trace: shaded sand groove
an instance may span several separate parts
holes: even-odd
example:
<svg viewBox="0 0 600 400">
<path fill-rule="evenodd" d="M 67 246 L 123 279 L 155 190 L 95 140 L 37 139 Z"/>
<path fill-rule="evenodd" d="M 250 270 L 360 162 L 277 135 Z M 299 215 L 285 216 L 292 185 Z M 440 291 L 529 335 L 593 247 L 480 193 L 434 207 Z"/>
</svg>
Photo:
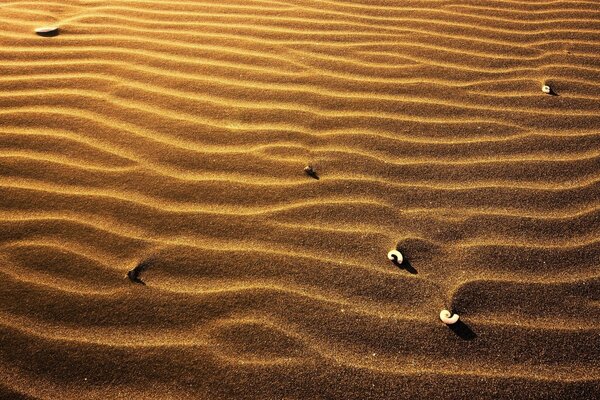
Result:
<svg viewBox="0 0 600 400">
<path fill-rule="evenodd" d="M 472 398 L 586 399 L 600 396 L 600 202 L 600 14 L 597 1 L 425 0 L 151 0 L 5 1 L 0 6 L 0 223 L 0 399 L 443 399 Z M 451 330 L 437 319 L 440 309 L 457 311 L 465 324 Z M 412 267 L 397 268 L 384 257 L 393 247 L 400 248 Z M 125 279 L 126 272 L 143 261 L 149 265 L 139 286 Z M 47 39 L 33 35 L 34 27 L 60 25 L 61 35 Z M 311 179 L 301 169 L 312 163 L 321 179 Z M 543 95 L 541 85 L 550 84 L 558 96 Z"/>
</svg>

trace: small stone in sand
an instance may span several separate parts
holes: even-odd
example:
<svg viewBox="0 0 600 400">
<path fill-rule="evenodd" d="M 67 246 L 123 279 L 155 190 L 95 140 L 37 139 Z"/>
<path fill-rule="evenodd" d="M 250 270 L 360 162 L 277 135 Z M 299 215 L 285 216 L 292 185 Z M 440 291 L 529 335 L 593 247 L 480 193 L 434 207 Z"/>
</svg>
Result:
<svg viewBox="0 0 600 400">
<path fill-rule="evenodd" d="M 59 31 L 59 27 L 53 26 L 47 26 L 45 27 L 39 27 L 35 29 L 35 33 L 40 36 L 45 36 L 45 37 L 58 35 Z"/>
<path fill-rule="evenodd" d="M 315 179 L 319 179 L 319 178 L 316 172 L 312 166 L 311 165 L 307 165 L 304 169 L 304 172 L 311 177 Z"/>
<path fill-rule="evenodd" d="M 442 310 L 439 315 L 442 322 L 443 322 L 448 325 L 451 325 L 456 323 L 459 319 L 459 315 L 457 314 L 453 314 L 449 311 L 447 310 Z"/>
</svg>

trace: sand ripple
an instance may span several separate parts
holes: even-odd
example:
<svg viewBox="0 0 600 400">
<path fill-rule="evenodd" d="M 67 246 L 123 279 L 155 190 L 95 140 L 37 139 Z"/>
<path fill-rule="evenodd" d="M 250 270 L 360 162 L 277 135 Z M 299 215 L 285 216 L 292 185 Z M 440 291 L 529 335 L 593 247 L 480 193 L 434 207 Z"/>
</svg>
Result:
<svg viewBox="0 0 600 400">
<path fill-rule="evenodd" d="M 600 12 L 596 1 L 546 1 L 230 0 L 224 1 L 158 0 L 8 1 L 0 4 L 0 235 L 0 398 L 15 399 L 295 399 L 482 398 L 580 399 L 600 397 L 600 271 L 600 147 Z M 442 307 L 456 310 L 464 324 L 449 330 L 436 317 Z M 146 286 L 131 284 L 124 274 L 144 259 L 150 266 L 143 276 Z M 413 266 L 402 270 L 390 264 L 385 254 L 396 245 Z M 50 23 L 62 28 L 57 38 L 35 37 L 33 28 Z M 307 163 L 316 167 L 321 179 L 310 179 L 302 170 Z M 559 96 L 543 95 L 541 84 L 550 84 Z"/>
</svg>

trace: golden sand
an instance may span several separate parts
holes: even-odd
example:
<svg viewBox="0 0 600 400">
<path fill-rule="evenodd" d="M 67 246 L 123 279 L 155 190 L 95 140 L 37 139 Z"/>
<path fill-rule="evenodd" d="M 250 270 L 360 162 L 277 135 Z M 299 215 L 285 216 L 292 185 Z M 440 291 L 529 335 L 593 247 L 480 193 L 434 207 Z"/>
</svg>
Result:
<svg viewBox="0 0 600 400">
<path fill-rule="evenodd" d="M 600 398 L 600 210 L 600 10 L 598 1 L 210 0 L 75 0 L 11 1 L 0 2 L 0 296 L 0 399 L 585 399 Z M 458 323 L 447 327 L 438 317 L 445 308 L 461 315 Z M 45 26 L 61 28 L 57 37 L 39 37 L 33 30 Z M 397 267 L 385 255 L 397 247 L 406 261 Z M 128 281 L 126 273 L 141 263 L 138 276 L 146 285 Z M 303 170 L 310 164 L 318 180 Z"/>
</svg>

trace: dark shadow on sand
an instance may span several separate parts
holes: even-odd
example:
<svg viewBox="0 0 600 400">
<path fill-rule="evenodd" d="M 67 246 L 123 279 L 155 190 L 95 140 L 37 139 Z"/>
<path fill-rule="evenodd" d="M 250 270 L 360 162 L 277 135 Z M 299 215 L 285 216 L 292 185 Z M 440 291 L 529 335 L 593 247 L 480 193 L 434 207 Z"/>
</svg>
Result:
<svg viewBox="0 0 600 400">
<path fill-rule="evenodd" d="M 465 340 L 474 340 L 477 336 L 475 332 L 467 325 L 463 322 L 459 320 L 459 321 L 454 324 L 448 326 L 454 333 L 462 339 Z"/>
<path fill-rule="evenodd" d="M 140 276 L 142 272 L 146 270 L 151 267 L 154 262 L 154 259 L 146 259 L 137 264 L 138 265 L 127 273 L 127 277 L 133 282 L 139 284 L 146 285 L 146 283 L 142 281 Z"/>
<path fill-rule="evenodd" d="M 319 180 L 320 178 L 316 172 L 317 171 L 313 171 L 309 172 L 307 170 L 306 174 L 314 179 Z"/>
<path fill-rule="evenodd" d="M 399 261 L 395 260 L 392 261 L 394 265 L 401 269 L 405 269 L 408 272 L 412 274 L 418 274 L 418 271 L 413 267 L 408 259 L 404 258 L 403 262 L 402 263 L 398 263 L 398 262 Z"/>
<path fill-rule="evenodd" d="M 548 93 L 545 94 L 552 96 L 558 96 L 560 95 L 556 92 L 554 87 L 550 86 L 551 85 L 547 83 L 548 86 L 550 90 Z"/>
<path fill-rule="evenodd" d="M 304 169 L 304 171 L 306 174 L 314 179 L 319 180 L 320 178 L 313 166 L 309 164 Z"/>
</svg>

